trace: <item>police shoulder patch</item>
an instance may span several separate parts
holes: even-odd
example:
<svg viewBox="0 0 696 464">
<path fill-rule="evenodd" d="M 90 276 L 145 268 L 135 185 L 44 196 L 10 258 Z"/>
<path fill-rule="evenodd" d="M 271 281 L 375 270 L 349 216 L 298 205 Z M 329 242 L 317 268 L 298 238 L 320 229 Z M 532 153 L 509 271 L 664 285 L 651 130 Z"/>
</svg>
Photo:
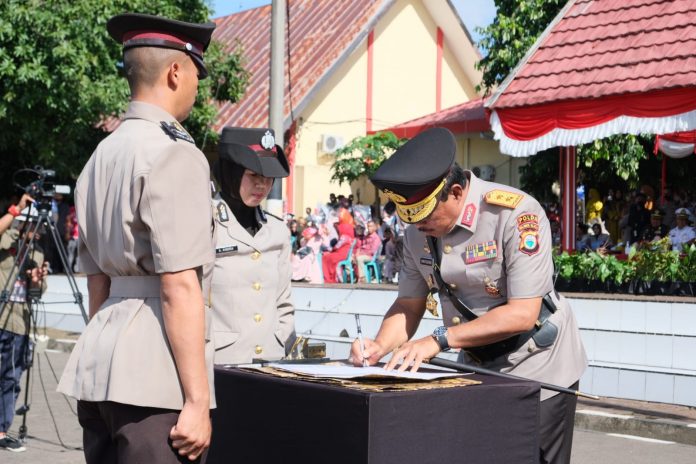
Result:
<svg viewBox="0 0 696 464">
<path fill-rule="evenodd" d="M 520 202 L 524 196 L 524 195 L 518 193 L 510 192 L 498 189 L 496 189 L 486 193 L 485 200 L 488 204 L 492 204 L 502 206 L 509 208 L 515 208 Z"/>
</svg>

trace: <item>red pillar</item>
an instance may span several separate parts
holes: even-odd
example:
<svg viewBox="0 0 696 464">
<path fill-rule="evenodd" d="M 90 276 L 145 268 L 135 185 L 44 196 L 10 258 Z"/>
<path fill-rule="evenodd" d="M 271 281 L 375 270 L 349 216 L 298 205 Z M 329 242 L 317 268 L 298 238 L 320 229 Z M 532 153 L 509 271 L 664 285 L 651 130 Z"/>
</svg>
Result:
<svg viewBox="0 0 696 464">
<path fill-rule="evenodd" d="M 560 172 L 561 194 L 562 198 L 561 207 L 562 211 L 561 224 L 562 237 L 561 244 L 561 249 L 565 251 L 574 251 L 575 247 L 576 213 L 577 209 L 576 202 L 576 147 L 560 147 Z"/>
<path fill-rule="evenodd" d="M 373 110 L 372 105 L 373 101 L 373 67 L 374 53 L 373 49 L 374 39 L 374 31 L 370 31 L 367 40 L 367 75 L 366 98 L 366 133 L 369 134 L 372 132 L 372 114 Z"/>
</svg>

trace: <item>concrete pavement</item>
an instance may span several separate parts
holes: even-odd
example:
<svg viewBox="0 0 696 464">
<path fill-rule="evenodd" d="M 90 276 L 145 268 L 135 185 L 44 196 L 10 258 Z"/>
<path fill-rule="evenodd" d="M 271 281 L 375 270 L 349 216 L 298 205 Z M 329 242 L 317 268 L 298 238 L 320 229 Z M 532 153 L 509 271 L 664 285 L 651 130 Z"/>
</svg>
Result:
<svg viewBox="0 0 696 464">
<path fill-rule="evenodd" d="M 696 462 L 696 409 L 679 406 L 604 398 L 600 401 L 581 400 L 578 404 L 574 450 L 572 464 L 595 464 L 599 462 L 630 463 L 634 464 L 659 462 L 686 463 Z M 32 373 L 30 404 L 31 408 L 27 416 L 28 435 L 26 445 L 27 451 L 23 453 L 0 452 L 0 463 L 41 463 L 62 464 L 83 462 L 81 430 L 75 414 L 76 402 L 56 393 L 57 378 L 61 374 L 68 357 L 65 351 L 70 345 L 71 334 L 52 334 L 65 341 L 57 343 L 52 341 L 49 345 L 60 349 L 49 349 L 37 355 Z M 10 432 L 16 436 L 23 417 L 17 415 Z M 648 438 L 641 442 L 634 437 Z M 664 443 L 655 440 L 670 442 Z"/>
</svg>

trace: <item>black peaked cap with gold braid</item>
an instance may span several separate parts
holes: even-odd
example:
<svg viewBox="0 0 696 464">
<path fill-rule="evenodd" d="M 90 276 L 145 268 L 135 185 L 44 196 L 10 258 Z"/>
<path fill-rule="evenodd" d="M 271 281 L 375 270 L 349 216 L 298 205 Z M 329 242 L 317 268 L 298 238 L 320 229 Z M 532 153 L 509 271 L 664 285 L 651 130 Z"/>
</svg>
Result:
<svg viewBox="0 0 696 464">
<path fill-rule="evenodd" d="M 432 128 L 421 133 L 407 142 L 393 153 L 380 167 L 370 179 L 375 186 L 381 190 L 395 203 L 397 214 L 405 223 L 416 223 L 428 217 L 436 207 L 439 194 L 445 185 L 447 176 L 454 162 L 456 150 L 456 142 L 453 134 L 445 128 Z"/>
</svg>

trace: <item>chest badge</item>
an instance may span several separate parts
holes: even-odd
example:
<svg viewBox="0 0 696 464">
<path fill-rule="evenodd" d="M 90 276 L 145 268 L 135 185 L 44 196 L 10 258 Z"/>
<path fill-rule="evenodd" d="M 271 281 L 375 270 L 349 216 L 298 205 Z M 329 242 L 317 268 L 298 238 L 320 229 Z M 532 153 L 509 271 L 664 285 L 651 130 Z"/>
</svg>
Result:
<svg viewBox="0 0 696 464">
<path fill-rule="evenodd" d="M 501 295 L 500 289 L 498 287 L 496 283 L 492 281 L 487 275 L 484 279 L 485 289 L 486 293 L 490 296 L 493 297 L 500 297 Z"/>
<path fill-rule="evenodd" d="M 219 203 L 217 207 L 217 217 L 219 222 L 225 222 L 229 221 L 229 215 L 226 207 L 224 203 Z"/>
<path fill-rule="evenodd" d="M 493 240 L 484 243 L 480 243 L 472 245 L 468 245 L 465 249 L 465 264 L 471 264 L 497 258 L 497 243 Z"/>
<path fill-rule="evenodd" d="M 437 290 L 434 283 L 434 279 L 432 274 L 428 276 L 427 281 L 430 290 L 426 298 L 426 302 L 425 306 L 427 311 L 428 311 L 435 317 L 439 317 L 438 308 L 438 304 L 433 295 Z"/>
</svg>

